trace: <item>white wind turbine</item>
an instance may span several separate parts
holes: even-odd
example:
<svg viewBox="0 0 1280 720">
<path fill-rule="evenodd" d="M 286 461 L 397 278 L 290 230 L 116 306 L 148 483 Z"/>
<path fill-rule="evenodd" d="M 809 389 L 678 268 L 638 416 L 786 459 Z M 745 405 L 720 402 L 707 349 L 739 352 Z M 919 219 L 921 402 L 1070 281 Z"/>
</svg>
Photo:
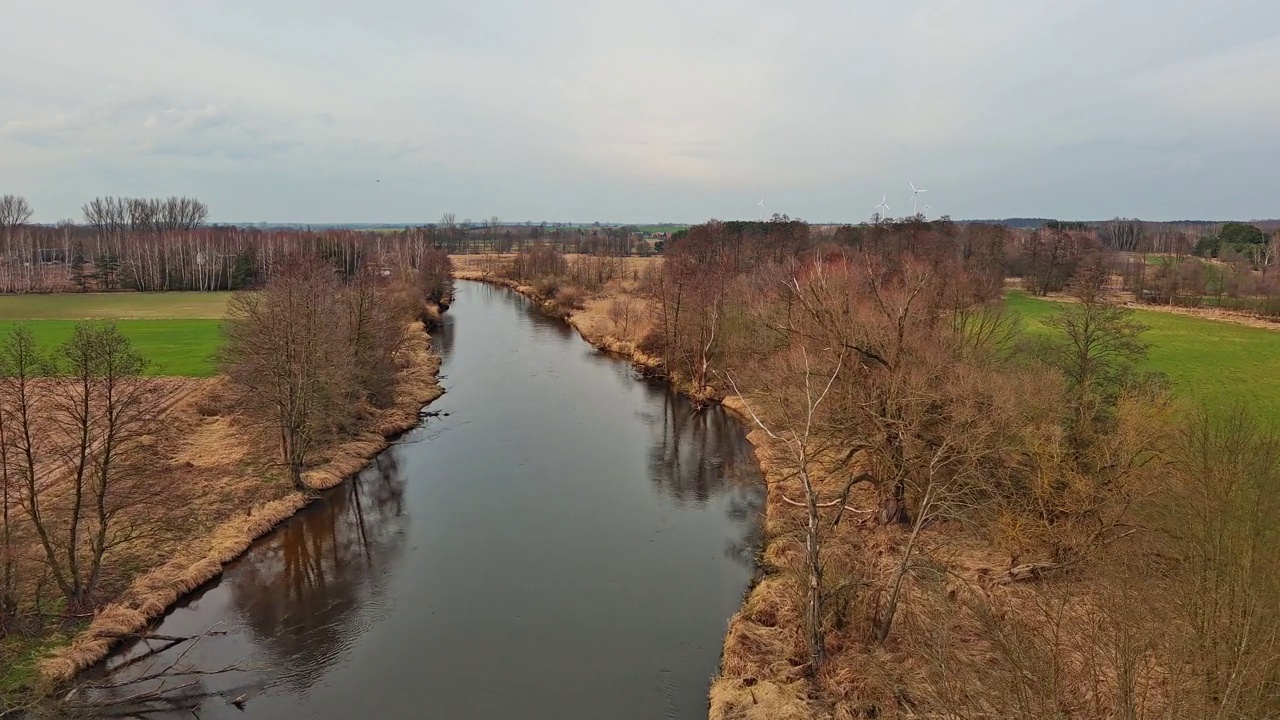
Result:
<svg viewBox="0 0 1280 720">
<path fill-rule="evenodd" d="M 762 197 L 756 205 L 761 209 L 761 217 L 763 221 L 765 218 L 765 203 Z"/>
<path fill-rule="evenodd" d="M 924 189 L 919 189 L 915 187 L 913 183 L 909 180 L 909 185 L 913 192 L 912 198 L 913 202 L 913 216 L 917 214 L 916 203 L 917 198 L 918 194 L 923 193 L 928 191 Z"/>
<path fill-rule="evenodd" d="M 882 194 L 882 199 L 880 203 L 875 206 L 878 214 L 882 218 L 887 218 L 887 211 L 891 209 L 886 202 L 887 194 Z"/>
</svg>

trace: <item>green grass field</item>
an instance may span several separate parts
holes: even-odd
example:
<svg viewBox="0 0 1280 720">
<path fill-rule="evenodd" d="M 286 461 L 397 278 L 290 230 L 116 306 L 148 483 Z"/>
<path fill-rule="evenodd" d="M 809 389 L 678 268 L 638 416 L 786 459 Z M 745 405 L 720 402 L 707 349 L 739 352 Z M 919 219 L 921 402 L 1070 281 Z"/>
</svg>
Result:
<svg viewBox="0 0 1280 720">
<path fill-rule="evenodd" d="M 1280 331 L 1249 327 L 1157 311 L 1135 310 L 1136 319 L 1149 327 L 1143 338 L 1150 346 L 1147 368 L 1168 375 L 1178 393 L 1217 409 L 1226 409 L 1238 404 L 1246 405 L 1260 418 L 1280 427 Z M 1049 332 L 1039 321 L 1061 309 L 1062 303 L 1030 297 L 1020 291 L 1007 295 L 1007 306 L 1021 315 L 1028 333 Z"/>
<path fill-rule="evenodd" d="M 27 324 L 43 349 L 55 348 L 69 338 L 77 322 L 86 319 L 112 321 L 133 343 L 135 348 L 149 363 L 147 372 L 152 375 L 206 377 L 216 373 L 215 356 L 222 343 L 221 325 L 230 293 L 177 292 L 173 293 L 104 293 L 0 296 L 0 336 L 6 336 L 18 323 Z"/>
<path fill-rule="evenodd" d="M 636 226 L 636 231 L 644 233 L 655 233 L 659 232 L 668 233 L 673 233 L 679 230 L 685 229 L 689 227 L 688 225 L 674 224 L 655 224 L 651 225 L 644 225 Z"/>
</svg>

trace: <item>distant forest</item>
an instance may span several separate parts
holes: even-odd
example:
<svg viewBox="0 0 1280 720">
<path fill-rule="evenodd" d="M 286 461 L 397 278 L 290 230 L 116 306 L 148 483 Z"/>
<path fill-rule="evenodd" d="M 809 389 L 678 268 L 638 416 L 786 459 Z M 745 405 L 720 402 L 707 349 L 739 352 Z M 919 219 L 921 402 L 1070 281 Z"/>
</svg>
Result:
<svg viewBox="0 0 1280 720">
<path fill-rule="evenodd" d="M 972 223 L 1001 225 L 1014 228 L 1033 230 L 1053 224 L 1060 224 L 1065 222 L 1085 227 L 1098 228 L 1115 220 L 1076 221 L 1065 221 L 1049 218 L 1027 218 L 1017 217 L 1001 219 L 979 219 L 959 221 Z M 1178 220 L 1174 221 L 1145 221 L 1144 224 L 1148 225 L 1190 229 L 1222 225 L 1225 221 L 1199 220 Z M 1280 219 L 1268 219 L 1266 220 L 1252 220 L 1247 223 L 1264 230 L 1273 230 L 1280 229 Z M 1134 222 L 1140 222 L 1135 217 Z"/>
<path fill-rule="evenodd" d="M 363 229 L 208 225 L 208 207 L 196 198 L 95 198 L 82 207 L 82 221 L 45 225 L 29 223 L 33 210 L 22 196 L 0 196 L 0 293 L 113 291 L 233 290 L 258 287 L 274 274 L 281 259 L 299 251 L 320 255 L 348 278 L 368 264 L 390 273 L 414 271 L 431 249 L 455 253 L 508 253 L 541 244 L 566 253 L 620 256 L 660 254 L 667 243 L 688 233 L 677 226 L 559 225 L 502 222 L 496 217 L 474 223 L 446 213 L 438 222 L 415 227 Z M 722 223 L 749 235 L 783 228 L 807 241 L 857 247 L 869 237 L 913 237 L 925 233 L 963 244 L 977 238 L 998 243 L 1007 277 L 1020 278 L 1029 291 L 1040 294 L 1059 291 L 1082 259 L 1101 254 L 1137 301 L 1189 306 L 1214 305 L 1280 318 L 1280 288 L 1275 267 L 1280 263 L 1280 222 L 1148 222 L 1123 218 L 1091 222 L 1025 218 L 991 221 L 925 220 L 922 216 L 854 225 L 812 225 L 780 215 L 767 221 Z"/>
</svg>

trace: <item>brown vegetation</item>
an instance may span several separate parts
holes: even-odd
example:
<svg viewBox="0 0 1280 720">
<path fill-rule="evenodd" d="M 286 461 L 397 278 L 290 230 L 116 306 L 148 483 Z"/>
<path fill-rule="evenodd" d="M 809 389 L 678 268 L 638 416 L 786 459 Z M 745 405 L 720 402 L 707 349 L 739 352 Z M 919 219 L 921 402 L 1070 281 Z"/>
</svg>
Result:
<svg viewBox="0 0 1280 720">
<path fill-rule="evenodd" d="M 523 277 L 515 270 L 518 254 L 478 254 L 452 257 L 454 278 L 488 282 L 511 288 L 535 300 L 545 311 L 564 318 L 579 331 L 588 342 L 601 349 L 628 357 L 639 367 L 647 371 L 656 369 L 661 361 L 641 350 L 640 341 L 649 335 L 653 323 L 648 286 L 662 264 L 661 257 L 618 257 L 566 255 L 552 269 L 564 269 L 565 275 Z"/>
</svg>

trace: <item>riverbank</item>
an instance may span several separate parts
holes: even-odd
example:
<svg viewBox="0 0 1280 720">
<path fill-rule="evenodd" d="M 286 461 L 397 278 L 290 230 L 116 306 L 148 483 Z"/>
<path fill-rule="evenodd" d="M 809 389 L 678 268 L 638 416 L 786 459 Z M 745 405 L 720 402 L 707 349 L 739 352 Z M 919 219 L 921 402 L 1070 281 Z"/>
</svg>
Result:
<svg viewBox="0 0 1280 720">
<path fill-rule="evenodd" d="M 106 657 L 122 637 L 139 632 L 183 597 L 220 574 L 226 564 L 245 553 L 253 541 L 269 532 L 318 497 L 317 492 L 303 493 L 292 490 L 289 480 L 256 447 L 251 436 L 256 432 L 239 420 L 223 378 L 201 380 L 169 410 L 164 438 L 155 438 L 159 446 L 174 448 L 166 459 L 170 470 L 161 476 L 181 484 L 174 487 L 174 525 L 160 536 L 121 550 L 115 582 L 124 589 L 65 645 L 36 661 L 41 689 L 56 687 Z M 431 352 L 426 330 L 416 322 L 399 360 L 393 403 L 385 409 L 368 409 L 355 432 L 320 453 L 320 462 L 307 470 L 303 478 L 315 492 L 333 488 L 365 466 L 397 436 L 419 424 L 421 408 L 444 392 L 437 381 L 441 358 Z"/>
<path fill-rule="evenodd" d="M 786 469 L 772 460 L 767 435 L 753 424 L 741 396 L 711 398 L 693 398 L 700 402 L 715 400 L 746 426 L 748 438 L 765 479 L 764 546 L 758 549 L 759 572 L 740 609 L 731 617 L 723 643 L 720 669 L 709 688 L 710 720 L 806 720 L 823 716 L 807 701 L 810 691 L 808 680 L 786 658 L 804 655 L 803 619 L 794 601 L 800 592 L 786 568 L 800 566 L 795 541 L 785 542 L 786 526 L 796 515 L 781 496 Z M 639 333 L 624 339 L 609 332 L 618 323 L 609 317 L 608 308 L 616 300 L 633 301 L 639 304 L 635 314 L 648 322 L 654 315 L 652 303 L 621 283 L 607 286 L 576 309 L 565 309 L 533 287 L 489 271 L 461 269 L 454 272 L 455 279 L 479 281 L 510 288 L 536 302 L 543 310 L 567 320 L 592 347 L 627 358 L 642 372 L 671 382 L 660 360 L 639 350 L 637 342 L 650 327 L 639 328 Z"/>
<path fill-rule="evenodd" d="M 653 316 L 648 307 L 649 301 L 638 294 L 634 281 L 622 280 L 606 285 L 602 292 L 581 301 L 581 307 L 567 307 L 539 292 L 537 288 L 488 271 L 468 269 L 456 269 L 453 274 L 454 279 L 478 281 L 509 288 L 530 299 L 546 312 L 563 319 L 575 329 L 585 341 L 600 350 L 622 356 L 646 374 L 662 376 L 666 380 L 661 359 L 647 354 L 638 346 L 639 340 L 648 332 Z M 632 303 L 632 307 L 624 329 L 619 327 L 621 321 L 610 316 L 610 307 L 613 302 Z"/>
</svg>

